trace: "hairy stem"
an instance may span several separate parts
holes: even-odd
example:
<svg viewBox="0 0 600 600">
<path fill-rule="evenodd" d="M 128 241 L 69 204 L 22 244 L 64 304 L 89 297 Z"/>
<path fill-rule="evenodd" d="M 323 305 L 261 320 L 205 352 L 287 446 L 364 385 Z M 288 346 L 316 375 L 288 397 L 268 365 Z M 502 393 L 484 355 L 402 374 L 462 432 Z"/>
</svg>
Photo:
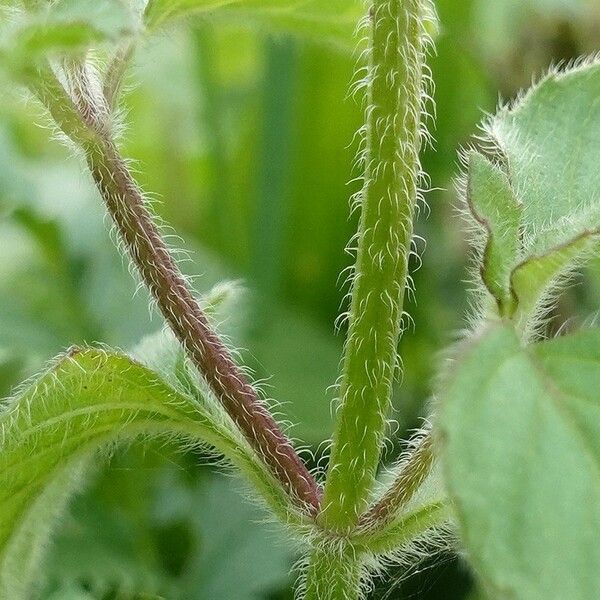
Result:
<svg viewBox="0 0 600 600">
<path fill-rule="evenodd" d="M 375 555 L 385 555 L 392 552 L 396 552 L 404 546 L 434 530 L 447 529 L 451 514 L 451 509 L 446 501 L 436 501 L 422 506 L 415 510 L 397 517 L 379 530 L 356 535 L 352 540 L 356 547 Z"/>
<path fill-rule="evenodd" d="M 418 193 L 420 133 L 425 35 L 423 20 L 423 0 L 374 0 L 369 13 L 370 55 L 367 79 L 368 106 L 366 116 L 365 183 L 360 197 L 361 207 L 357 254 L 340 391 L 341 405 L 338 413 L 321 517 L 323 525 L 340 529 L 348 529 L 356 524 L 369 499 L 377 469 L 391 401 L 392 382 L 397 368 L 397 345 L 400 334 L 412 236 L 414 210 Z"/>
<path fill-rule="evenodd" d="M 418 445 L 406 460 L 397 467 L 398 472 L 392 483 L 382 497 L 365 513 L 360 518 L 360 526 L 367 530 L 379 529 L 387 523 L 407 505 L 429 474 L 433 465 L 435 456 L 432 445 L 432 437 L 429 433 L 420 440 Z"/>
<path fill-rule="evenodd" d="M 135 44 L 131 41 L 119 48 L 109 64 L 105 77 L 103 88 L 104 97 L 108 106 L 111 110 L 116 107 L 123 84 L 123 80 L 129 63 L 133 55 L 135 48 Z"/>
<path fill-rule="evenodd" d="M 361 554 L 350 545 L 338 540 L 315 545 L 310 555 L 304 583 L 305 587 L 303 600 L 358 600 L 360 596 L 360 590 L 362 562 Z"/>
<path fill-rule="evenodd" d="M 191 359 L 253 448 L 267 463 L 277 478 L 296 501 L 311 512 L 315 512 L 319 505 L 319 490 L 315 481 L 244 374 L 233 360 L 230 352 L 213 330 L 161 236 L 144 199 L 143 195 L 107 131 L 103 101 L 94 96 L 94 90 L 87 84 L 85 69 L 75 75 L 78 86 L 75 90 L 75 104 L 49 69 L 36 80 L 35 90 L 65 134 L 84 149 L 92 176 L 116 225 L 124 245 L 165 318 Z"/>
</svg>

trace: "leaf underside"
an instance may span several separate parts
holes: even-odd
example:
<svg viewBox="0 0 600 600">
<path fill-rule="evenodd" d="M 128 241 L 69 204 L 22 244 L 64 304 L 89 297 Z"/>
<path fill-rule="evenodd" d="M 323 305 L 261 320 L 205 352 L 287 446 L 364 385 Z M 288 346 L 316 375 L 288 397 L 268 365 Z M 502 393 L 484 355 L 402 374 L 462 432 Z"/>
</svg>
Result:
<svg viewBox="0 0 600 600">
<path fill-rule="evenodd" d="M 476 151 L 469 155 L 469 165 L 467 191 L 467 200 L 473 216 L 482 224 L 486 231 L 487 239 L 481 269 L 481 274 L 484 284 L 497 301 L 502 315 L 510 310 L 512 301 L 510 286 L 510 273 L 518 258 L 520 242 L 520 225 L 522 209 L 514 195 L 507 177 L 498 166 L 493 164 Z"/>
</svg>

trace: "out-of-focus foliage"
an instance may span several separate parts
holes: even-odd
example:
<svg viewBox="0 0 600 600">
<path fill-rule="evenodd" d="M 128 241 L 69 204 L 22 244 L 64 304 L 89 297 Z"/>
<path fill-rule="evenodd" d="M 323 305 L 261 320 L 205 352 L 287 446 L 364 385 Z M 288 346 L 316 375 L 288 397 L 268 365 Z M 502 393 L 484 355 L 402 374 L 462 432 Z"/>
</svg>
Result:
<svg viewBox="0 0 600 600">
<path fill-rule="evenodd" d="M 321 44 L 326 43 L 347 51 L 353 48 L 353 33 L 362 14 L 362 6 L 360 0 L 331 0 L 326 3 L 315 0 L 161 0 L 150 0 L 147 4 L 144 13 L 146 26 L 152 31 L 184 18 L 202 18 L 212 21 L 218 26 L 228 26 L 236 23 L 262 31 L 281 33 L 310 39 Z"/>
<path fill-rule="evenodd" d="M 48 589 L 58 595 L 74 582 L 81 582 L 95 597 L 144 598 L 233 598 L 252 600 L 266 591 L 275 591 L 290 583 L 289 568 L 291 557 L 280 530 L 262 524 L 262 512 L 248 503 L 239 503 L 239 489 L 231 480 L 199 471 L 194 463 L 198 456 L 183 457 L 175 455 L 172 463 L 165 465 L 164 454 L 147 445 L 114 460 L 112 469 L 100 477 L 93 494 L 87 494 L 76 500 L 48 566 Z"/>
<path fill-rule="evenodd" d="M 351 37 L 357 2 L 331 2 L 331 25 L 324 44 L 322 24 L 310 20 L 313 1 L 298 7 L 307 18 L 299 30 L 291 13 L 277 13 L 277 36 L 267 36 L 259 17 L 242 11 L 186 17 L 187 27 L 166 27 L 148 39 L 134 57 L 125 104 L 130 124 L 123 136 L 125 154 L 138 162 L 140 182 L 157 200 L 157 210 L 185 241 L 175 243 L 192 251 L 185 268 L 202 294 L 220 280 L 241 279 L 246 289 L 221 326 L 263 383 L 266 395 L 275 399 L 283 416 L 296 424 L 292 432 L 320 456 L 320 445 L 331 432 L 330 406 L 343 337 L 333 331 L 344 293 L 340 273 L 352 260 L 343 251 L 356 226 L 348 216 L 348 197 L 356 190 L 353 137 L 362 120 L 360 100 L 348 96 L 356 62 Z M 98 341 L 129 349 L 162 326 L 159 318 L 148 311 L 145 291 L 138 291 L 108 234 L 100 202 L 77 160 L 57 142 L 49 142 L 43 114 L 0 74 L 4 91 L 0 98 L 0 382 L 2 392 L 41 367 L 44 361 L 71 344 Z M 192 590 L 186 598 L 289 598 L 290 565 L 260 527 L 246 526 L 244 540 L 230 537 L 224 523 L 260 520 L 223 479 L 196 465 L 203 457 L 178 454 L 168 446 L 149 445 L 119 452 L 77 501 L 46 567 L 48 583 L 43 598 L 141 598 L 134 591 L 176 599 L 175 589 Z M 414 275 L 420 301 L 407 307 L 416 324 L 400 342 L 405 374 L 396 392 L 398 429 L 394 442 L 425 413 L 438 351 L 453 340 L 466 312 L 466 247 L 459 219 L 455 215 L 452 177 L 457 171 L 456 147 L 468 142 L 483 111 L 492 111 L 500 97 L 509 98 L 552 63 L 599 48 L 600 9 L 594 0 L 437 0 L 440 28 L 431 62 L 435 87 L 435 148 L 423 151 L 433 190 L 417 227 L 428 246 Z M 380 598 L 403 598 L 425 585 L 430 597 L 463 598 L 470 585 L 458 567 L 448 576 L 441 567 L 405 581 L 382 581 Z M 600 264 L 592 264 L 581 284 L 558 304 L 555 325 L 592 316 L 600 287 Z M 101 1 L 84 4 L 102 34 L 111 36 L 123 23 L 104 19 Z M 220 579 L 210 563 L 230 556 L 229 579 Z M 258 582 L 259 588 L 231 591 L 230 583 Z M 0 3 L 0 22 L 5 23 L 8 2 Z M 242 576 L 251 563 L 253 578 Z"/>
<path fill-rule="evenodd" d="M 455 374 L 451 379 L 440 419 L 446 445 L 445 458 L 447 479 L 460 522 L 462 538 L 481 579 L 493 598 L 511 597 L 526 600 L 571 598 L 585 600 L 600 595 L 596 566 L 600 554 L 593 531 L 600 518 L 600 487 L 597 475 L 600 459 L 597 382 L 600 375 L 600 335 L 596 329 L 579 332 L 523 348 L 512 329 L 500 326 L 487 332 L 464 351 Z M 556 486 L 556 473 L 560 473 L 564 485 Z"/>
</svg>

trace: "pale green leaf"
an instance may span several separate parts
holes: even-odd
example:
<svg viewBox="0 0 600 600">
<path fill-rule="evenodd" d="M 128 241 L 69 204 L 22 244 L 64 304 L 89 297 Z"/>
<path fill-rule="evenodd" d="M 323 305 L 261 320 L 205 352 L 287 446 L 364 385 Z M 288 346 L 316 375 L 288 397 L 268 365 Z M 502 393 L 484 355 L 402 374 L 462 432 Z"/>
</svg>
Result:
<svg viewBox="0 0 600 600">
<path fill-rule="evenodd" d="M 50 57 L 79 56 L 90 48 L 106 42 L 113 42 L 125 36 L 132 36 L 137 28 L 134 16 L 127 4 L 121 0 L 57 0 L 59 1 L 38 3 L 27 11 L 15 11 L 11 18 L 5 19 L 0 28 L 2 39 L 0 50 L 0 64 L 15 76 L 22 77 L 29 77 L 35 74 L 36 68 L 42 61 Z"/>
<path fill-rule="evenodd" d="M 81 588 L 79 588 L 75 585 L 71 585 L 60 589 L 48 596 L 46 600 L 95 600 L 93 596 Z"/>
<path fill-rule="evenodd" d="M 304 0 L 149 0 L 145 13 L 146 19 L 149 26 L 155 25 L 161 21 L 194 13 L 200 14 L 233 8 L 252 9 L 263 9 L 279 11 L 293 9 L 307 2 Z"/>
<path fill-rule="evenodd" d="M 91 486 L 82 494 L 74 499 L 56 534 L 51 550 L 43 565 L 43 579 L 48 582 L 44 589 L 48 594 L 63 588 L 85 589 L 96 598 L 117 597 L 121 600 L 141 600 L 161 597 L 175 600 L 172 574 L 165 569 L 161 559 L 156 532 L 156 523 L 150 518 L 151 504 L 155 501 L 156 478 L 162 469 L 180 467 L 175 461 L 182 456 L 175 447 L 172 463 L 164 464 L 161 460 L 165 451 L 164 440 L 146 440 L 133 447 L 125 447 L 112 456 L 97 477 L 95 472 L 91 474 Z M 180 540 L 178 547 L 185 547 L 185 540 Z"/>
<path fill-rule="evenodd" d="M 26 20 L 35 21 L 49 26 L 75 24 L 80 23 L 90 27 L 99 32 L 108 39 L 116 39 L 122 36 L 134 33 L 138 27 L 136 14 L 128 0 L 55 0 L 51 2 L 39 2 L 36 10 L 28 14 Z"/>
<path fill-rule="evenodd" d="M 486 229 L 487 237 L 481 268 L 481 276 L 485 285 L 498 304 L 501 315 L 510 311 L 513 299 L 510 290 L 510 274 L 517 261 L 520 248 L 520 231 L 521 207 L 513 193 L 508 179 L 499 167 L 489 161 L 479 153 L 474 152 L 469 155 L 467 198 L 473 217 Z"/>
<path fill-rule="evenodd" d="M 14 77 L 25 81 L 36 76 L 37 68 L 41 62 L 49 57 L 80 54 L 96 43 L 103 41 L 105 37 L 102 33 L 91 26 L 83 22 L 51 23 L 26 22 L 22 25 L 14 28 L 10 34 L 3 36 L 3 42 L 0 51 L 0 65 Z"/>
<path fill-rule="evenodd" d="M 30 59 L 34 59 L 45 56 L 47 52 L 62 52 L 85 49 L 94 43 L 104 39 L 104 33 L 83 22 L 75 21 L 74 22 L 44 23 L 32 23 L 19 29 L 17 34 L 18 38 L 18 50 Z"/>
<path fill-rule="evenodd" d="M 513 317 L 526 335 L 534 331 L 544 316 L 542 312 L 576 266 L 596 249 L 600 224 L 600 172 L 595 165 L 600 149 L 600 61 L 589 60 L 567 70 L 551 72 L 512 105 L 501 109 L 487 124 L 488 141 L 496 153 L 495 160 L 503 167 L 494 173 L 490 165 L 485 180 L 481 173 L 487 163 L 482 156 L 469 164 L 468 199 L 473 213 L 490 231 L 482 267 L 482 277 L 487 288 L 499 302 L 501 314 Z M 507 198 L 513 198 L 510 226 L 507 225 Z M 493 233 L 509 226 L 510 231 L 504 238 Z M 498 194 L 499 186 L 503 186 L 504 196 Z"/>
<path fill-rule="evenodd" d="M 556 280 L 569 274 L 570 270 L 584 257 L 597 250 L 600 238 L 600 231 L 584 233 L 564 244 L 554 248 L 543 254 L 531 256 L 517 266 L 511 274 L 511 289 L 517 306 L 514 318 L 519 328 L 524 330 L 528 335 L 530 327 L 535 327 L 535 313 L 552 299 L 551 294 Z"/>
<path fill-rule="evenodd" d="M 283 491 L 237 433 L 227 427 L 224 421 L 199 399 L 175 391 L 150 370 L 125 356 L 92 349 L 71 351 L 28 387 L 6 403 L 0 415 L 0 597 L 15 599 L 26 598 L 40 553 L 51 524 L 62 510 L 85 470 L 85 456 L 98 447 L 143 435 L 175 436 L 183 442 L 211 444 L 241 468 L 272 508 L 284 518 L 294 518 L 287 508 L 288 502 Z"/>
<path fill-rule="evenodd" d="M 75 584 L 93 593 L 94 598 L 118 598 L 122 600 L 187 600 L 221 598 L 240 600 L 255 600 L 287 584 L 293 557 L 282 528 L 264 524 L 265 510 L 244 500 L 238 481 L 207 468 L 189 468 L 194 455 L 184 455 L 161 440 L 152 440 L 118 453 L 91 488 L 73 502 L 67 521 L 63 523 L 44 570 L 51 583 L 49 591 Z"/>
<path fill-rule="evenodd" d="M 489 121 L 487 129 L 492 141 L 498 148 L 502 159 L 506 161 L 508 177 L 523 207 L 524 248 L 526 253 L 541 253 L 582 233 L 582 224 L 586 230 L 600 226 L 600 171 L 597 167 L 597 159 L 600 154 L 600 61 L 594 60 L 565 71 L 552 71 L 512 106 L 502 109 Z M 548 230 L 552 230 L 552 235 L 543 235 Z"/>
<path fill-rule="evenodd" d="M 464 545 L 487 593 L 493 598 L 510 598 L 516 600 L 587 600 L 600 597 L 600 440 L 600 397 L 597 390 L 600 377 L 600 330 L 592 330 L 526 347 L 522 346 L 512 329 L 496 326 L 485 333 L 460 355 L 446 389 L 439 424 L 441 430 L 447 487 L 455 505 Z"/>
<path fill-rule="evenodd" d="M 581 23 L 590 17 L 590 9 L 594 9 L 594 0 L 503 0 L 499 2 L 491 2 L 487 0 L 473 0 L 472 5 L 473 23 L 477 24 L 473 31 L 476 42 L 488 61 L 508 60 L 515 54 L 524 50 L 515 40 L 522 39 L 526 35 L 535 35 L 532 31 L 533 25 L 547 22 L 556 25 L 562 23 Z M 537 27 L 537 35 L 544 35 L 545 27 Z"/>
<path fill-rule="evenodd" d="M 25 457 L 16 465 L 11 465 L 13 470 L 20 466 L 25 472 L 14 477 L 8 468 L 4 473 L 4 467 L 11 455 L 3 443 L 1 447 L 0 467 L 3 471 L 0 477 L 2 488 L 0 492 L 0 597 L 18 600 L 27 600 L 32 590 L 39 581 L 39 566 L 54 525 L 67 508 L 69 498 L 79 487 L 88 468 L 89 457 L 65 461 L 65 468 L 55 473 L 53 478 L 45 483 L 45 486 L 34 486 L 27 479 L 29 464 Z"/>
</svg>

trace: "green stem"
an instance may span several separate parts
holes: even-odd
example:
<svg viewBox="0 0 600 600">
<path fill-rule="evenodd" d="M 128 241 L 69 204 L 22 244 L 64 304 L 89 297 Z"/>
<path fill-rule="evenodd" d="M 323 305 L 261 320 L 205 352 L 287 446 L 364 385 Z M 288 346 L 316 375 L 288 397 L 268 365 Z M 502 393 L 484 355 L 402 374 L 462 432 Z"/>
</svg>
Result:
<svg viewBox="0 0 600 600">
<path fill-rule="evenodd" d="M 445 526 L 450 522 L 451 512 L 447 501 L 440 500 L 425 505 L 396 519 L 380 530 L 356 535 L 352 540 L 356 547 L 375 555 L 384 555 L 398 551 L 401 547 L 422 536 L 428 531 Z"/>
<path fill-rule="evenodd" d="M 340 391 L 341 405 L 338 413 L 321 517 L 322 525 L 346 531 L 356 524 L 369 499 L 377 469 L 391 401 L 392 382 L 397 368 L 397 345 L 400 334 L 412 234 L 414 209 L 418 194 L 420 133 L 425 35 L 423 24 L 423 0 L 374 0 L 370 13 L 370 58 L 368 72 L 368 100 L 366 130 L 365 181 L 360 200 L 362 209 L 358 238 L 358 246 Z"/>
<path fill-rule="evenodd" d="M 380 499 L 365 513 L 361 517 L 360 521 L 361 527 L 367 530 L 380 529 L 402 511 L 418 490 L 431 471 L 435 458 L 431 433 L 428 433 L 418 441 L 418 445 L 406 460 L 401 462 L 395 469 L 396 473 L 393 478 L 392 483 Z"/>
<path fill-rule="evenodd" d="M 358 600 L 360 596 L 360 589 L 362 565 L 362 555 L 351 546 L 344 542 L 335 540 L 316 544 L 311 552 L 306 573 L 305 586 L 303 600 Z"/>
</svg>

